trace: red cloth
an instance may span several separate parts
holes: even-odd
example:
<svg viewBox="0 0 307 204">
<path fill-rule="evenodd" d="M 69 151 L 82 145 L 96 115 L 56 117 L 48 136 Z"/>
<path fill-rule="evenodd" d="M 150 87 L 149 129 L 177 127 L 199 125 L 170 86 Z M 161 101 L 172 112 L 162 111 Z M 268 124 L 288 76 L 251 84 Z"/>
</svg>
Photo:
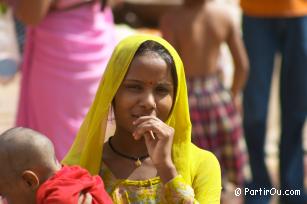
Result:
<svg viewBox="0 0 307 204">
<path fill-rule="evenodd" d="M 92 176 L 84 169 L 77 166 L 67 167 L 69 166 L 65 166 L 60 170 L 56 174 L 41 185 L 37 192 L 36 196 L 37 204 L 78 204 L 78 199 L 81 193 L 90 193 L 93 198 L 93 204 L 109 204 L 113 203 L 111 199 L 105 190 L 104 185 L 102 179 L 98 176 Z"/>
</svg>

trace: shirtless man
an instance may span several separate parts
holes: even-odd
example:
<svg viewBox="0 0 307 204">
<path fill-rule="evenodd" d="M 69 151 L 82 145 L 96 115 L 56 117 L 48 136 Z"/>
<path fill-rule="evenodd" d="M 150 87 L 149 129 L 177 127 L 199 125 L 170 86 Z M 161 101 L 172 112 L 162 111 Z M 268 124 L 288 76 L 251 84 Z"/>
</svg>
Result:
<svg viewBox="0 0 307 204">
<path fill-rule="evenodd" d="M 235 71 L 234 75 L 233 84 L 231 90 L 233 96 L 238 96 L 244 86 L 248 72 L 248 61 L 246 52 L 241 37 L 240 30 L 232 14 L 227 7 L 227 5 L 210 0 L 185 0 L 183 6 L 167 13 L 161 18 L 160 27 L 164 38 L 168 40 L 179 52 L 185 66 L 186 74 L 187 78 L 199 76 L 209 76 L 217 73 L 217 62 L 219 57 L 221 44 L 226 42 L 231 52 L 233 59 Z"/>
<path fill-rule="evenodd" d="M 238 109 L 240 106 L 239 97 L 246 81 L 249 67 L 247 55 L 241 37 L 239 28 L 231 12 L 225 3 L 221 3 L 209 0 L 185 0 L 182 6 L 165 13 L 160 20 L 160 27 L 163 37 L 167 40 L 177 49 L 184 63 L 189 93 L 189 99 L 191 119 L 193 125 L 192 138 L 194 143 L 200 147 L 206 149 L 213 151 L 219 159 L 221 164 L 224 179 L 237 186 L 243 186 L 243 167 L 247 162 L 245 150 L 238 143 L 243 136 L 243 132 L 241 122 L 241 118 Z M 234 77 L 230 92 L 224 88 L 221 81 L 217 76 L 218 69 L 217 65 L 221 46 L 225 42 L 230 50 L 234 64 Z"/>
</svg>

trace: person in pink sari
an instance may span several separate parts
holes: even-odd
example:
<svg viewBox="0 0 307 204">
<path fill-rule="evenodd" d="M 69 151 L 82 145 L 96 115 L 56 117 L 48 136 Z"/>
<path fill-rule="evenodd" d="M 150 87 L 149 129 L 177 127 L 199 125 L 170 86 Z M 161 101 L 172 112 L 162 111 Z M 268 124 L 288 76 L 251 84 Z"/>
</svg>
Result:
<svg viewBox="0 0 307 204">
<path fill-rule="evenodd" d="M 22 66 L 22 78 L 16 125 L 31 128 L 44 134 L 49 136 L 50 140 L 55 144 L 56 154 L 59 159 L 62 159 L 69 149 L 91 103 L 108 60 L 115 45 L 115 35 L 113 18 L 111 10 L 104 1 L 92 0 L 5 0 L 8 4 L 12 6 L 15 13 L 28 27 L 27 32 L 24 56 Z"/>
</svg>

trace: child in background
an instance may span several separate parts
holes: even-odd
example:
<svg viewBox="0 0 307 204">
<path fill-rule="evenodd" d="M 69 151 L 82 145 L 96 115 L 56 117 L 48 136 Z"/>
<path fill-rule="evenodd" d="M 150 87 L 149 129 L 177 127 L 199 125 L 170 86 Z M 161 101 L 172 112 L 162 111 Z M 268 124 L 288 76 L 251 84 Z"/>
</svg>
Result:
<svg viewBox="0 0 307 204">
<path fill-rule="evenodd" d="M 53 145 L 47 137 L 33 130 L 20 127 L 16 127 L 8 130 L 0 135 L 0 161 L 1 165 L 0 174 L 0 195 L 4 197 L 9 204 L 25 203 L 29 204 L 33 203 L 44 204 L 52 203 L 53 204 L 75 204 L 80 202 L 80 197 L 91 195 L 92 199 L 90 203 L 101 204 L 108 204 L 113 203 L 105 190 L 103 182 L 99 176 L 91 176 L 86 170 L 76 166 L 69 167 L 67 166 L 61 166 L 56 158 Z"/>
<path fill-rule="evenodd" d="M 244 147 L 240 142 L 243 136 L 240 113 L 240 94 L 244 86 L 248 72 L 248 61 L 246 52 L 241 37 L 239 28 L 229 9 L 224 4 L 213 1 L 199 0 L 185 0 L 182 6 L 166 13 L 161 18 L 160 23 L 160 27 L 163 37 L 171 43 L 179 53 L 184 63 L 189 93 L 189 102 L 192 125 L 193 123 L 192 141 L 201 148 L 209 150 L 215 153 L 221 164 L 224 180 L 237 186 L 243 186 L 243 170 L 246 163 L 247 159 Z M 218 62 L 221 45 L 226 42 L 230 50 L 234 64 L 234 77 L 232 86 L 230 92 L 226 90 L 218 76 Z"/>
</svg>

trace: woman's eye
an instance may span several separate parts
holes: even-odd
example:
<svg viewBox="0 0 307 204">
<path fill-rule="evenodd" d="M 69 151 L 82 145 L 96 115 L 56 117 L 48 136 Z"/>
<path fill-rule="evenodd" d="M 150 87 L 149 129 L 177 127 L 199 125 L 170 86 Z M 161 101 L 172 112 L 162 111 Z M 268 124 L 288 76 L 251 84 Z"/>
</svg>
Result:
<svg viewBox="0 0 307 204">
<path fill-rule="evenodd" d="M 135 91 L 139 91 L 143 88 L 139 85 L 126 85 L 126 88 L 129 90 Z"/>
<path fill-rule="evenodd" d="M 156 90 L 158 93 L 162 93 L 165 94 L 169 93 L 169 89 L 165 87 L 157 87 Z"/>
</svg>

